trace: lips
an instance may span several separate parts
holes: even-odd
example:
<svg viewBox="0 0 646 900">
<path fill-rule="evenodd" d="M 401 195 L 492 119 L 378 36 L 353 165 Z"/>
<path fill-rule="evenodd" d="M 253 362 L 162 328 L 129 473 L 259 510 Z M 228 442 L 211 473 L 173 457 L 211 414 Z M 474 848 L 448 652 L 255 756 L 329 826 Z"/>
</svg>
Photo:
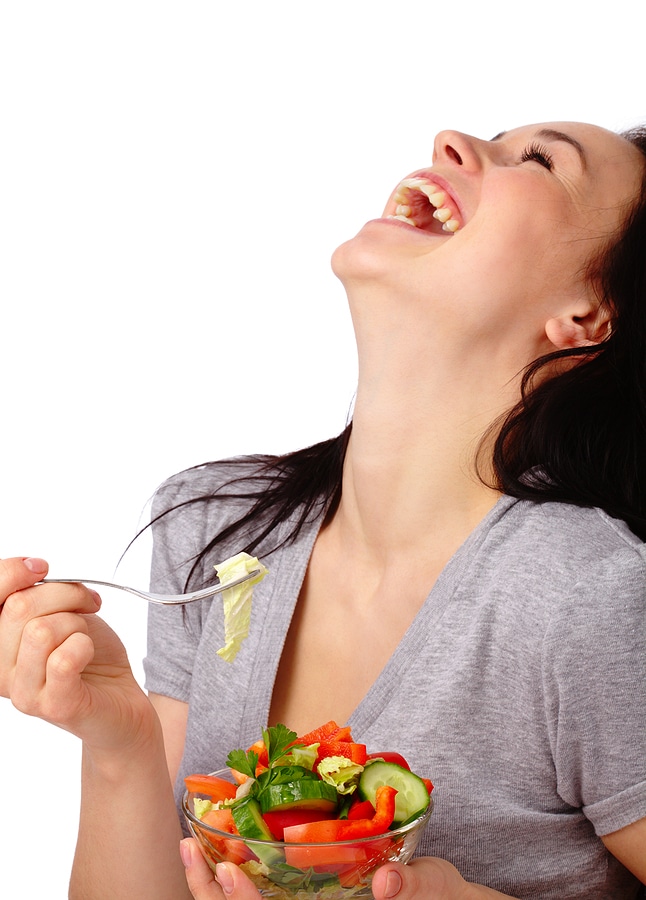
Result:
<svg viewBox="0 0 646 900">
<path fill-rule="evenodd" d="M 433 181 L 419 174 L 403 180 L 397 187 L 392 199 L 395 205 L 394 213 L 387 216 L 404 222 L 428 233 L 452 235 L 460 229 L 462 221 L 457 205 L 448 192 Z"/>
</svg>

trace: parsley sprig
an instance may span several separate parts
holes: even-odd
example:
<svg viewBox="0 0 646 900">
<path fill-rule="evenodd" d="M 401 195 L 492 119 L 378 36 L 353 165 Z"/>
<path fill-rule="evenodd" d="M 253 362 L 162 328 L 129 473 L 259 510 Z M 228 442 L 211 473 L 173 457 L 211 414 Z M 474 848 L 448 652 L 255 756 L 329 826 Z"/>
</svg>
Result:
<svg viewBox="0 0 646 900">
<path fill-rule="evenodd" d="M 299 777 L 303 777 L 304 771 L 301 767 L 296 767 L 292 764 L 291 750 L 305 746 L 297 741 L 297 734 L 281 723 L 262 730 L 263 739 L 268 755 L 268 769 L 256 777 L 256 770 L 259 758 L 258 753 L 254 750 L 237 749 L 230 752 L 226 761 L 227 766 L 255 780 L 250 791 L 243 800 L 253 797 L 257 798 L 270 784 L 283 783 Z"/>
</svg>

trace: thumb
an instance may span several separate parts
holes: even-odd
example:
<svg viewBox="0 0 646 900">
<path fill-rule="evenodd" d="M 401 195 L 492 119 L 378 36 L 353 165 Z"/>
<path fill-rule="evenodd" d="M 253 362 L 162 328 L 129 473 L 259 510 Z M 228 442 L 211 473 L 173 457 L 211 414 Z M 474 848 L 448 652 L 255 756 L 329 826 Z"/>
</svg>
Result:
<svg viewBox="0 0 646 900">
<path fill-rule="evenodd" d="M 32 586 L 43 578 L 47 574 L 48 564 L 44 560 L 34 557 L 0 559 L 0 603 L 4 601 L 10 594 Z"/>
<path fill-rule="evenodd" d="M 436 900 L 456 900 L 462 896 L 467 884 L 455 867 L 447 861 L 437 858 L 421 857 L 415 859 L 406 865 L 399 863 L 389 863 L 379 868 L 375 874 L 372 883 L 372 890 L 375 900 L 412 900 L 421 896 L 431 896 Z"/>
</svg>

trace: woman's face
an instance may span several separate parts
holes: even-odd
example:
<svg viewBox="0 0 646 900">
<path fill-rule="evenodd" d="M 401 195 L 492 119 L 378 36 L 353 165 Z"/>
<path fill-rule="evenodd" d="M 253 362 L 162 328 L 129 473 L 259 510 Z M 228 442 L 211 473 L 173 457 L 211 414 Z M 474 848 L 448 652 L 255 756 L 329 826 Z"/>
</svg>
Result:
<svg viewBox="0 0 646 900">
<path fill-rule="evenodd" d="M 414 172 L 393 191 L 382 217 L 367 223 L 355 238 L 338 248 L 332 266 L 352 296 L 354 288 L 371 287 L 396 300 L 402 317 L 408 299 L 419 321 L 426 309 L 432 310 L 433 329 L 460 324 L 468 334 L 524 335 L 527 352 L 539 351 L 546 320 L 579 303 L 582 311 L 590 293 L 584 277 L 585 266 L 618 230 L 639 190 L 643 167 L 642 155 L 630 142 L 603 128 L 579 123 L 551 123 L 518 128 L 486 141 L 448 130 L 436 137 L 432 166 Z"/>
</svg>

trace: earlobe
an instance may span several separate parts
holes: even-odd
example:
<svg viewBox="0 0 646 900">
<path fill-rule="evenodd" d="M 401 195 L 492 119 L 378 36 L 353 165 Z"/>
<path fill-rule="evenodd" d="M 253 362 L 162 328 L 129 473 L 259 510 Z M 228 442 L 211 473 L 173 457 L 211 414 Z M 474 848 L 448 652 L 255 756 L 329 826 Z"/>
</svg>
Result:
<svg viewBox="0 0 646 900">
<path fill-rule="evenodd" d="M 583 317 L 567 315 L 559 316 L 550 319 L 546 322 L 545 329 L 546 337 L 557 350 L 593 346 L 599 344 L 610 336 L 610 323 L 607 316 L 597 311 L 593 314 Z"/>
</svg>

